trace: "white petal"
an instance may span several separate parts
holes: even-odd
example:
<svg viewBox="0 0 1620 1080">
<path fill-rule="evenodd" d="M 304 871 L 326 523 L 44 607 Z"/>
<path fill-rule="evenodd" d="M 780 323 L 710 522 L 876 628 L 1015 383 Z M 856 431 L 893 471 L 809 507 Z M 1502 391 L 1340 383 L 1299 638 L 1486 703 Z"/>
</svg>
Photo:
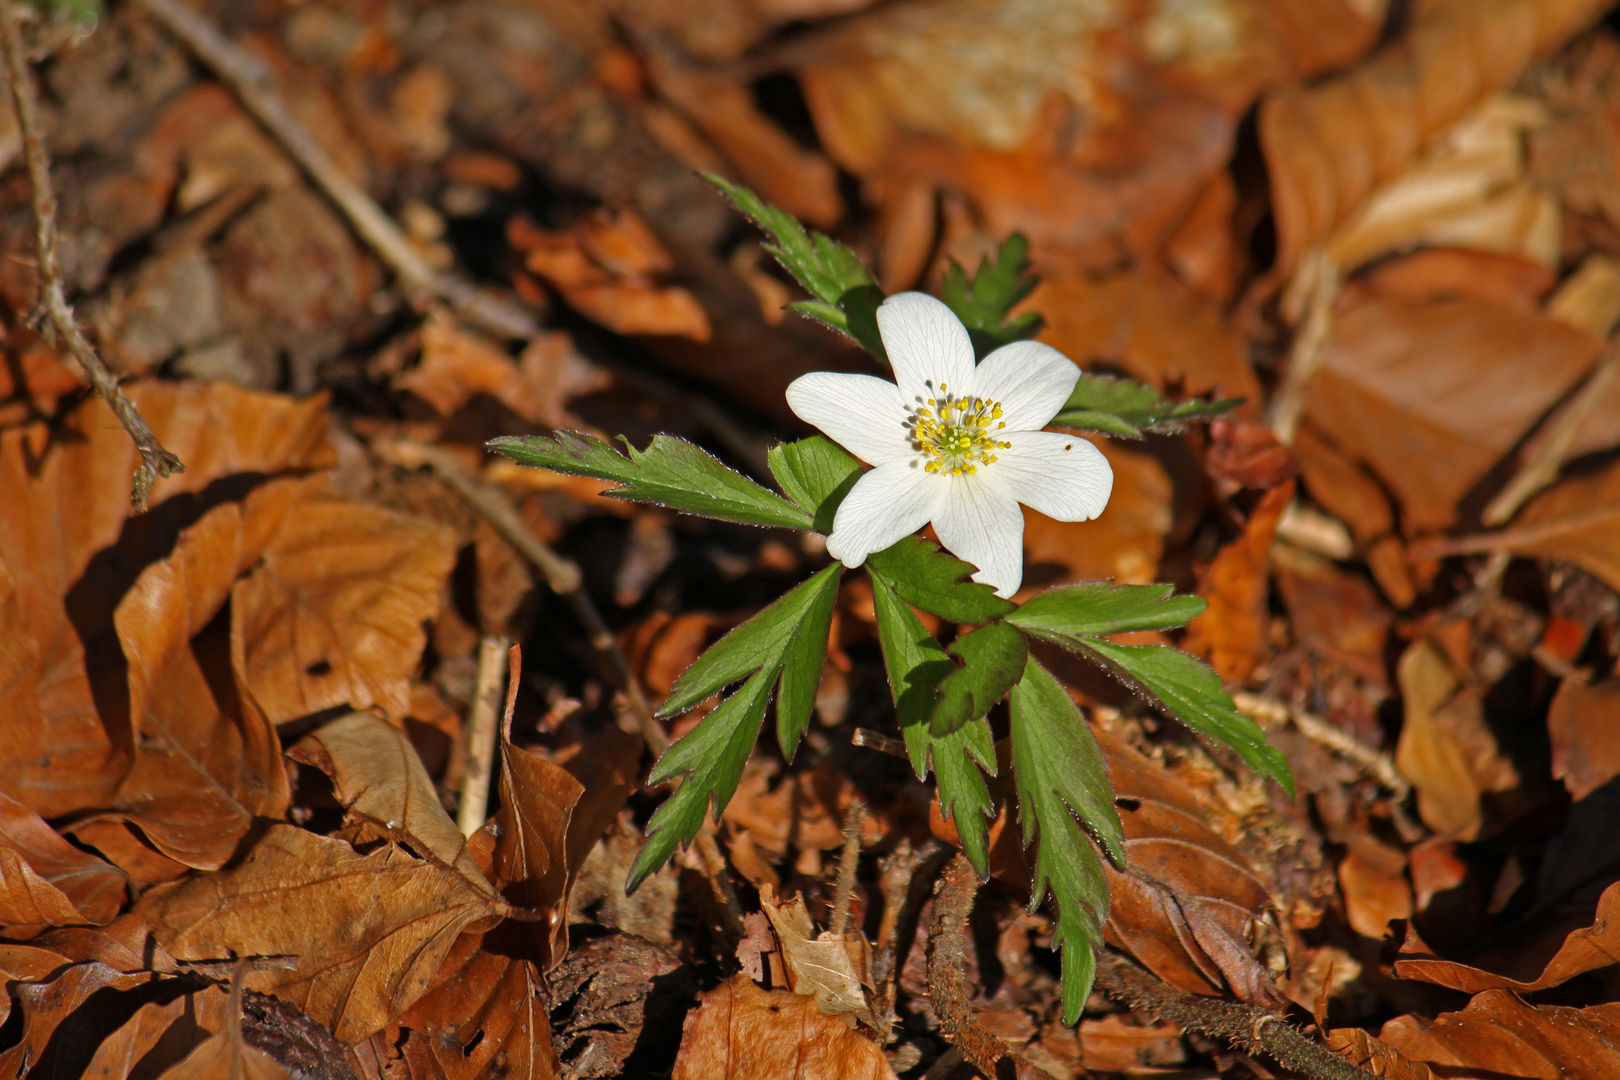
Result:
<svg viewBox="0 0 1620 1080">
<path fill-rule="evenodd" d="M 797 416 L 816 427 L 864 461 L 876 465 L 903 456 L 916 456 L 910 447 L 904 412 L 896 385 L 873 376 L 826 372 L 816 372 L 796 378 L 786 390 L 787 403 Z"/>
<path fill-rule="evenodd" d="M 915 531 L 934 518 L 944 503 L 950 489 L 948 479 L 924 472 L 920 462 L 894 460 L 870 470 L 859 479 L 840 505 L 834 520 L 834 528 L 827 541 L 827 552 L 849 566 L 859 566 L 870 553 L 882 550 Z"/>
<path fill-rule="evenodd" d="M 999 492 L 1059 521 L 1082 521 L 1097 517 L 1105 507 L 1112 491 L 1113 477 L 1111 466 L 1099 449 L 1086 439 L 1060 432 L 1020 431 L 1002 435 L 1011 447 L 997 451 L 997 461 L 980 467 L 980 476 Z"/>
<path fill-rule="evenodd" d="M 999 596 L 1009 597 L 1016 592 L 1021 582 L 1023 567 L 1022 537 L 1025 520 L 1016 501 L 976 475 L 951 478 L 949 500 L 931 520 L 943 546 L 955 555 L 977 567 L 972 580 L 993 586 Z"/>
<path fill-rule="evenodd" d="M 1020 341 L 996 349 L 978 365 L 971 388 L 973 394 L 999 402 L 1003 407 L 1002 419 L 1008 431 L 1038 430 L 1050 422 L 1068 400 L 1080 375 L 1080 369 L 1059 351 L 1040 342 Z"/>
<path fill-rule="evenodd" d="M 931 379 L 936 390 L 945 384 L 961 394 L 974 373 L 974 350 L 966 328 L 946 304 L 931 296 L 917 292 L 906 292 L 889 297 L 879 307 L 876 316 L 882 340 L 895 374 L 903 401 L 908 404 L 934 396 L 924 384 Z"/>
</svg>

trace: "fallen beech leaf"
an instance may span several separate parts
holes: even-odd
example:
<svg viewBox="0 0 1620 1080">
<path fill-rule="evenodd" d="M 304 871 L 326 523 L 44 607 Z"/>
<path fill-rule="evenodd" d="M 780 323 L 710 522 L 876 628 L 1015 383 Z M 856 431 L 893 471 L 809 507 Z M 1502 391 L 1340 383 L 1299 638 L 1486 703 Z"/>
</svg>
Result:
<svg viewBox="0 0 1620 1080">
<path fill-rule="evenodd" d="M 92 848 L 125 875 L 138 893 L 153 885 L 178 879 L 192 868 L 159 852 L 146 840 L 139 828 L 125 821 L 109 820 L 103 817 L 76 822 L 66 830 L 81 844 Z"/>
<path fill-rule="evenodd" d="M 1038 254 L 1036 268 L 1042 280 L 1020 309 L 1040 312 L 1047 322 L 1039 338 L 1086 367 L 1089 361 L 1115 364 L 1131 376 L 1163 389 L 1172 386 L 1191 396 L 1215 392 L 1245 398 L 1257 407 L 1265 399 L 1242 338 L 1231 328 L 1221 307 L 1213 300 L 1192 290 L 1156 263 L 1145 262 L 1123 272 L 1097 275 L 1081 264 Z"/>
<path fill-rule="evenodd" d="M 1386 1022 L 1378 1039 L 1413 1060 L 1445 1068 L 1445 1075 L 1463 1080 L 1511 1077 L 1561 1078 L 1620 1076 L 1620 1005 L 1608 1004 L 1582 1009 L 1551 1005 L 1531 1006 L 1506 990 L 1489 990 L 1476 996 L 1462 1011 L 1441 1014 L 1432 1020 L 1410 1015 Z"/>
<path fill-rule="evenodd" d="M 392 845 L 362 857 L 344 843 L 281 824 L 271 826 L 234 869 L 155 887 L 144 895 L 135 910 L 169 952 L 184 960 L 222 959 L 235 955 L 294 955 L 298 968 L 256 971 L 247 977 L 248 986 L 287 998 L 346 1044 L 354 1044 L 398 1018 L 425 991 L 462 929 L 502 910 L 462 874 L 413 858 Z"/>
<path fill-rule="evenodd" d="M 1541 300 L 1557 283 L 1556 274 L 1547 268 L 1522 259 L 1457 248 L 1426 248 L 1382 261 L 1351 283 L 1346 293 L 1359 289 L 1390 299 L 1420 302 L 1462 298 L 1527 312 L 1538 310 Z M 1569 317 L 1554 316 L 1571 326 L 1578 324 Z M 1606 330 L 1588 329 L 1602 337 Z"/>
<path fill-rule="evenodd" d="M 239 1011 L 239 1001 L 234 1000 L 226 1007 L 234 1013 L 227 1018 L 221 1030 L 207 1037 L 183 1059 L 160 1074 L 160 1080 L 217 1080 L 222 1077 L 228 1080 L 292 1080 L 292 1073 L 263 1051 L 248 1044 L 243 1037 Z M 239 993 L 232 993 L 232 998 L 237 1000 Z"/>
<path fill-rule="evenodd" d="M 1134 1071 L 1146 1066 L 1176 1064 L 1180 1062 L 1182 1030 L 1174 1024 L 1158 1022 L 1143 1025 L 1134 1023 L 1126 1015 L 1113 1015 L 1098 1019 L 1084 1019 L 1079 1026 L 1080 1062 L 1090 1071 Z"/>
<path fill-rule="evenodd" d="M 353 841 L 361 845 L 383 837 L 408 845 L 414 853 L 440 867 L 461 874 L 475 893 L 493 898 L 495 892 L 468 849 L 468 843 L 439 801 L 432 781 L 406 733 L 371 714 L 355 712 L 329 722 L 287 751 L 292 759 L 319 769 L 332 779 L 335 796 L 358 826 Z"/>
<path fill-rule="evenodd" d="M 1605 0 L 1480 0 L 1461 3 L 1429 3 L 1420 7 L 1404 34 L 1357 68 L 1312 87 L 1280 94 L 1266 101 L 1260 110 L 1259 131 L 1269 173 L 1278 238 L 1277 269 L 1286 274 L 1305 252 L 1360 206 L 1374 187 L 1405 169 L 1427 142 L 1490 93 L 1510 86 L 1534 59 L 1552 51 L 1608 6 Z"/>
<path fill-rule="evenodd" d="M 280 723 L 344 704 L 357 709 L 379 707 L 390 719 L 401 720 L 409 713 L 409 682 L 425 643 L 422 623 L 437 612 L 442 588 L 455 560 L 455 537 L 449 528 L 368 504 L 353 502 L 317 491 L 291 501 L 258 565 L 232 588 L 232 642 L 237 673 L 270 723 Z"/>
<path fill-rule="evenodd" d="M 152 496 L 153 513 L 128 526 L 127 478 L 136 461 L 133 446 L 99 396 L 86 399 L 54 435 L 41 423 L 0 433 L 0 557 L 12 575 L 15 608 L 0 594 L 0 619 L 10 610 L 38 651 L 39 669 L 31 684 L 43 729 L 32 731 L 29 707 L 0 713 L 0 736 L 8 749 L 0 763 L 0 788 L 48 818 L 108 804 L 132 761 L 134 739 L 125 721 L 101 715 L 86 667 L 86 645 L 119 653 L 112 639 L 114 609 L 143 566 L 166 553 L 185 511 L 164 511 L 164 503 L 177 494 L 199 492 L 223 477 L 322 468 L 336 463 L 326 440 L 325 396 L 302 400 L 245 391 L 225 383 L 204 385 L 151 383 L 125 387 L 160 440 L 186 462 L 188 471 L 157 481 Z M 26 678 L 27 653 L 0 678 L 12 696 L 20 692 L 10 680 Z M 71 619 L 66 602 L 71 590 L 75 602 Z"/>
<path fill-rule="evenodd" d="M 172 973 L 178 969 L 174 958 L 155 940 L 146 922 L 131 912 L 126 912 L 107 925 L 100 927 L 67 927 L 50 930 L 36 940 L 33 944 L 48 948 L 75 962 L 97 961 L 127 973 L 150 971 Z"/>
<path fill-rule="evenodd" d="M 69 962 L 66 957 L 50 949 L 29 945 L 6 943 L 0 945 L 0 977 L 8 984 L 42 982 L 52 973 L 62 968 Z M 9 993 L 0 1002 L 0 1025 L 9 1017 L 13 1004 L 12 997 Z"/>
<path fill-rule="evenodd" d="M 1293 498 L 1295 486 L 1292 481 L 1268 491 L 1252 513 L 1241 537 L 1222 548 L 1202 578 L 1198 592 L 1209 602 L 1209 610 L 1191 622 L 1186 642 L 1186 650 L 1206 657 L 1224 681 L 1243 682 L 1268 652 L 1269 594 L 1271 551 L 1279 519 Z"/>
<path fill-rule="evenodd" d="M 124 972 L 97 960 L 69 965 L 44 982 L 24 982 L 11 987 L 11 995 L 22 1016 L 20 1040 L 0 1054 L 0 1069 L 6 1076 L 20 1076 L 33 1071 L 45 1076 L 53 1075 L 78 1076 L 81 1071 L 76 1067 L 91 1055 L 86 1039 L 74 1037 L 75 1028 L 89 1034 L 88 1018 L 78 1011 L 94 994 L 131 989 L 154 981 L 158 976 L 151 972 Z"/>
<path fill-rule="evenodd" d="M 0 924 L 11 938 L 27 937 L 47 926 L 110 923 L 124 902 L 125 879 L 114 867 L 68 843 L 36 814 L 18 802 L 0 792 Z"/>
<path fill-rule="evenodd" d="M 1392 1080 L 1435 1080 L 1434 1074 L 1427 1064 L 1410 1060 L 1393 1047 L 1383 1043 L 1360 1028 L 1341 1028 L 1326 1032 L 1324 1042 L 1328 1049 L 1377 1076 Z"/>
<path fill-rule="evenodd" d="M 536 962 L 542 974 L 557 965 L 568 950 L 568 894 L 580 865 L 569 861 L 568 837 L 572 813 L 586 790 L 572 774 L 538 754 L 513 746 L 507 730 L 502 733 L 499 783 L 500 807 L 495 817 L 499 828 L 493 855 L 494 878 L 509 903 L 549 914 L 549 922 L 531 925 L 537 948 Z M 616 817 L 622 798 L 608 817 Z M 618 790 L 627 798 L 627 786 Z"/>
<path fill-rule="evenodd" d="M 1349 924 L 1358 934 L 1376 941 L 1383 941 L 1391 921 L 1410 918 L 1413 908 L 1412 888 L 1405 875 L 1405 855 L 1368 837 L 1353 845 L 1338 867 L 1338 875 Z"/>
<path fill-rule="evenodd" d="M 761 890 L 760 905 L 775 932 L 787 973 L 788 986 L 794 993 L 811 997 L 822 1012 L 832 1016 L 851 1014 L 875 1030 L 882 1030 L 869 1001 L 869 993 L 875 990 L 870 971 L 871 949 L 864 936 L 856 931 L 838 937 L 827 931 L 817 935 L 802 897 L 797 895 L 786 904 L 778 904 L 774 889 L 767 883 Z"/>
<path fill-rule="evenodd" d="M 1578 975 L 1620 962 L 1620 883 L 1607 886 L 1600 898 L 1591 926 L 1571 931 L 1558 950 L 1533 978 L 1521 979 L 1488 971 L 1464 963 L 1411 953 L 1415 938 L 1409 934 L 1406 950 L 1395 961 L 1396 976 L 1445 986 L 1471 994 L 1497 989 L 1528 993 L 1559 985 Z"/>
<path fill-rule="evenodd" d="M 1388 688 L 1386 650 L 1393 615 L 1364 577 L 1340 569 L 1328 560 L 1279 543 L 1273 551 L 1278 589 L 1287 610 L 1295 641 L 1320 660 L 1346 668 L 1376 686 Z"/>
<path fill-rule="evenodd" d="M 1563 781 L 1572 798 L 1579 800 L 1595 792 L 1620 773 L 1620 709 L 1620 679 L 1609 679 L 1589 684 L 1579 677 L 1571 676 L 1563 680 L 1550 708 L 1547 723 L 1552 745 L 1552 768 L 1554 777 Z"/>
<path fill-rule="evenodd" d="M 1512 527 L 1492 537 L 1494 544 L 1520 555 L 1571 561 L 1607 583 L 1611 588 L 1620 589 L 1620 481 L 1620 465 L 1613 465 L 1599 473 L 1567 479 L 1537 497 L 1521 512 Z"/>
<path fill-rule="evenodd" d="M 148 1069 L 162 1068 L 178 1061 L 219 1028 L 229 995 L 223 987 L 214 985 L 192 993 L 184 994 L 171 1001 L 146 1003 L 98 1045 L 83 1075 L 84 1080 L 127 1080 L 137 1063 Z"/>
<path fill-rule="evenodd" d="M 754 845 L 773 862 L 780 862 L 792 846 L 800 851 L 832 851 L 843 844 L 843 820 L 848 809 L 861 795 L 847 774 L 826 765 L 818 765 L 784 778 L 772 791 L 766 770 L 748 770 L 721 818 L 730 825 L 747 831 Z M 885 816 L 871 811 L 864 816 L 861 830 L 863 846 L 880 844 L 889 827 Z"/>
<path fill-rule="evenodd" d="M 687 1015 L 672 1080 L 893 1080 L 895 1075 L 878 1045 L 836 1017 L 823 1014 L 811 998 L 783 990 L 764 991 L 744 975 L 738 974 L 716 989 L 700 995 L 698 1008 Z"/>
<path fill-rule="evenodd" d="M 1596 362 L 1602 342 L 1544 316 L 1462 301 L 1417 304 L 1371 299 L 1339 314 L 1322 357 L 1322 365 L 1307 393 L 1307 418 L 1345 454 L 1366 463 L 1400 500 L 1407 532 L 1441 530 L 1457 520 L 1457 503 L 1497 464 L 1541 417 Z"/>
<path fill-rule="evenodd" d="M 1219 812 L 1105 728 L 1092 727 L 1109 763 L 1126 839 L 1127 869 L 1122 873 L 1105 864 L 1112 899 L 1104 934 L 1109 943 L 1125 949 L 1167 983 L 1197 994 L 1220 995 L 1230 992 L 1247 1002 L 1271 1007 L 1283 1003 L 1269 972 L 1256 958 L 1249 941 L 1252 924 L 1263 917 L 1272 903 L 1271 895 L 1246 858 L 1206 823 Z"/>
<path fill-rule="evenodd" d="M 1325 439 L 1307 422 L 1297 431 L 1293 448 L 1299 460 L 1305 489 L 1315 501 L 1348 527 L 1358 542 L 1364 544 L 1390 533 L 1394 526 L 1394 517 L 1388 497 L 1378 483 L 1361 467 Z"/>
</svg>

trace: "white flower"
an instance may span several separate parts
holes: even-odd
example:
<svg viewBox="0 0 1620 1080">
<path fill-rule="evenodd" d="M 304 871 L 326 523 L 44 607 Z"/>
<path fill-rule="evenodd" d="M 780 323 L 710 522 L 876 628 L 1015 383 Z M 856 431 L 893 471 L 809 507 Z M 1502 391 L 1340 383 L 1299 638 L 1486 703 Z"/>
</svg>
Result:
<svg viewBox="0 0 1620 1080">
<path fill-rule="evenodd" d="M 798 377 L 786 391 L 791 410 L 873 467 L 857 481 L 838 509 L 827 545 L 829 554 L 852 567 L 931 522 L 944 548 L 977 567 L 973 580 L 993 586 L 1003 598 L 1014 594 L 1022 581 L 1023 504 L 1061 521 L 1083 521 L 1100 515 L 1110 496 L 1113 479 L 1110 465 L 1094 444 L 1073 435 L 1041 430 L 1064 405 L 1079 377 L 1077 365 L 1049 346 L 1032 341 L 1015 342 L 994 351 L 976 366 L 968 331 L 944 303 L 920 292 L 892 295 L 877 310 L 879 330 L 898 384 L 863 375 L 820 372 Z"/>
</svg>

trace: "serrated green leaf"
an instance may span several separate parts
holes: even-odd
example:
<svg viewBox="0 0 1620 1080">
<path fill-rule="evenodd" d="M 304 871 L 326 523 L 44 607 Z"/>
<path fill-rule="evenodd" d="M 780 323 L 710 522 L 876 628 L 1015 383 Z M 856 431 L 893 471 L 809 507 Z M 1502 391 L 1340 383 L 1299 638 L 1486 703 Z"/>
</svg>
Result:
<svg viewBox="0 0 1620 1080">
<path fill-rule="evenodd" d="M 818 533 L 831 533 L 837 508 L 863 472 L 860 463 L 844 449 L 823 436 L 817 435 L 793 443 L 779 444 L 768 452 L 769 467 L 783 492 L 812 517 L 811 528 Z"/>
<path fill-rule="evenodd" d="M 1064 1023 L 1075 1024 L 1090 988 L 1102 926 L 1107 919 L 1109 896 L 1107 881 L 1093 838 L 1117 867 L 1124 864 L 1123 834 L 1105 761 L 1083 717 L 1063 687 L 1033 658 L 1028 659 L 1023 679 L 1013 688 L 1010 701 L 1012 753 L 1024 844 L 1037 846 L 1029 910 L 1035 910 L 1050 890 L 1058 911 L 1052 944 L 1062 951 Z"/>
<path fill-rule="evenodd" d="M 943 552 L 935 545 L 914 536 L 905 538 L 883 551 L 869 555 L 865 563 L 873 579 L 882 577 L 909 603 L 953 622 L 966 623 L 983 623 L 1006 615 L 1017 606 L 1011 602 L 996 596 L 992 587 L 965 580 L 974 572 L 970 565 Z"/>
<path fill-rule="evenodd" d="M 994 622 L 961 636 L 947 650 L 962 661 L 962 665 L 946 676 L 939 686 L 939 699 L 931 716 L 931 733 L 937 737 L 949 735 L 968 722 L 985 716 L 991 707 L 1002 699 L 1023 674 L 1027 656 L 1027 647 L 1023 635 L 1007 623 Z"/>
<path fill-rule="evenodd" d="M 937 685 L 954 668 L 948 655 L 888 581 L 873 578 L 875 618 L 898 721 L 916 776 L 923 780 L 933 767 L 944 816 L 955 821 L 963 849 L 981 878 L 988 876 L 988 817 L 993 817 L 994 808 L 980 770 L 994 774 L 996 770 L 993 740 L 986 722 L 968 723 L 947 737 L 935 738 L 929 729 Z"/>
<path fill-rule="evenodd" d="M 1102 635 L 1143 630 L 1164 630 L 1183 626 L 1206 610 L 1207 602 L 1194 594 L 1175 595 L 1173 586 L 1160 584 L 1115 586 L 1109 581 L 1093 581 L 1048 589 L 1027 601 L 1007 617 L 1008 622 L 1036 636 L 1062 644 L 1066 636 Z"/>
<path fill-rule="evenodd" d="M 755 193 L 714 174 L 700 174 L 726 195 L 733 205 L 769 235 L 771 242 L 763 246 L 815 299 L 790 303 L 787 308 L 816 319 L 850 336 L 884 362 L 887 358 L 875 320 L 875 309 L 884 297 L 866 266 L 852 250 L 821 233 L 808 231 L 793 215 L 760 199 Z"/>
<path fill-rule="evenodd" d="M 761 667 L 770 666 L 773 672 L 788 648 L 792 637 L 803 621 L 829 602 L 826 597 L 835 594 L 842 566 L 834 562 L 728 633 L 703 653 L 675 681 L 668 697 L 658 711 L 659 717 L 668 718 L 685 712 L 712 694 L 744 678 Z"/>
<path fill-rule="evenodd" d="M 1172 403 L 1147 384 L 1102 375 L 1082 374 L 1064 407 L 1051 422 L 1055 425 L 1136 439 L 1149 432 L 1172 433 L 1184 429 L 1188 423 L 1221 414 L 1241 404 L 1243 399 L 1234 398 L 1211 402 L 1196 400 Z"/>
<path fill-rule="evenodd" d="M 815 703 L 821 675 L 826 658 L 830 628 L 841 570 L 840 564 L 835 563 L 821 571 L 805 585 L 820 582 L 810 603 L 804 608 L 782 655 L 780 684 L 776 707 L 778 740 L 784 757 L 790 761 L 805 730 Z"/>
<path fill-rule="evenodd" d="M 1292 798 L 1294 794 L 1294 782 L 1286 756 L 1268 744 L 1263 730 L 1253 721 L 1237 712 L 1214 670 L 1197 658 L 1169 646 L 1141 646 L 1121 645 L 1090 637 L 1076 637 L 1063 642 L 1095 656 L 1174 717 L 1205 738 L 1228 745 L 1254 769 L 1276 780 Z"/>
<path fill-rule="evenodd" d="M 627 877 L 626 892 L 634 892 L 647 876 L 663 865 L 680 845 L 691 841 L 702 826 L 704 813 L 712 806 L 716 822 L 734 792 L 760 729 L 776 672 L 772 666 L 758 670 L 738 691 L 700 721 L 694 729 L 668 748 L 653 768 L 646 785 L 654 787 L 686 774 L 687 778 L 653 815 L 647 826 L 647 838 Z"/>
<path fill-rule="evenodd" d="M 1028 243 L 1021 234 L 1014 233 L 1003 242 L 994 259 L 982 258 L 970 284 L 961 266 L 953 262 L 947 268 L 942 281 L 941 298 L 967 327 L 979 359 L 1004 344 L 1032 337 L 1039 331 L 1042 320 L 1038 314 L 1028 313 L 1009 320 L 1011 309 L 1034 289 L 1039 279 L 1028 273 Z"/>
<path fill-rule="evenodd" d="M 657 435 L 643 452 L 628 446 L 628 458 L 603 441 L 579 433 L 560 431 L 551 438 L 539 436 L 503 437 L 488 441 L 487 447 L 526 465 L 614 482 L 621 485 L 605 493 L 626 500 L 657 504 L 693 514 L 735 522 L 800 529 L 810 526 L 810 514 L 725 465 L 693 444 L 667 435 Z"/>
</svg>

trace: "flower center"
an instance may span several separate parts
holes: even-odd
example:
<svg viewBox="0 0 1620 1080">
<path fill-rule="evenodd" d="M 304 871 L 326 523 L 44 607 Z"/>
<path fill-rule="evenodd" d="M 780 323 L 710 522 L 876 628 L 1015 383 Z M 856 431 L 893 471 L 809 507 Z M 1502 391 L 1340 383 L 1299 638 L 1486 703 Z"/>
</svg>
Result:
<svg viewBox="0 0 1620 1080">
<path fill-rule="evenodd" d="M 906 421 L 912 448 L 924 457 L 926 472 L 950 475 L 974 474 L 979 466 L 997 461 L 995 450 L 1010 448 L 1010 442 L 996 440 L 992 433 L 1007 427 L 1000 419 L 1004 411 L 1000 403 L 976 396 L 956 396 L 942 383 L 936 390 L 931 381 L 926 384 L 933 395 L 910 409 Z"/>
</svg>

